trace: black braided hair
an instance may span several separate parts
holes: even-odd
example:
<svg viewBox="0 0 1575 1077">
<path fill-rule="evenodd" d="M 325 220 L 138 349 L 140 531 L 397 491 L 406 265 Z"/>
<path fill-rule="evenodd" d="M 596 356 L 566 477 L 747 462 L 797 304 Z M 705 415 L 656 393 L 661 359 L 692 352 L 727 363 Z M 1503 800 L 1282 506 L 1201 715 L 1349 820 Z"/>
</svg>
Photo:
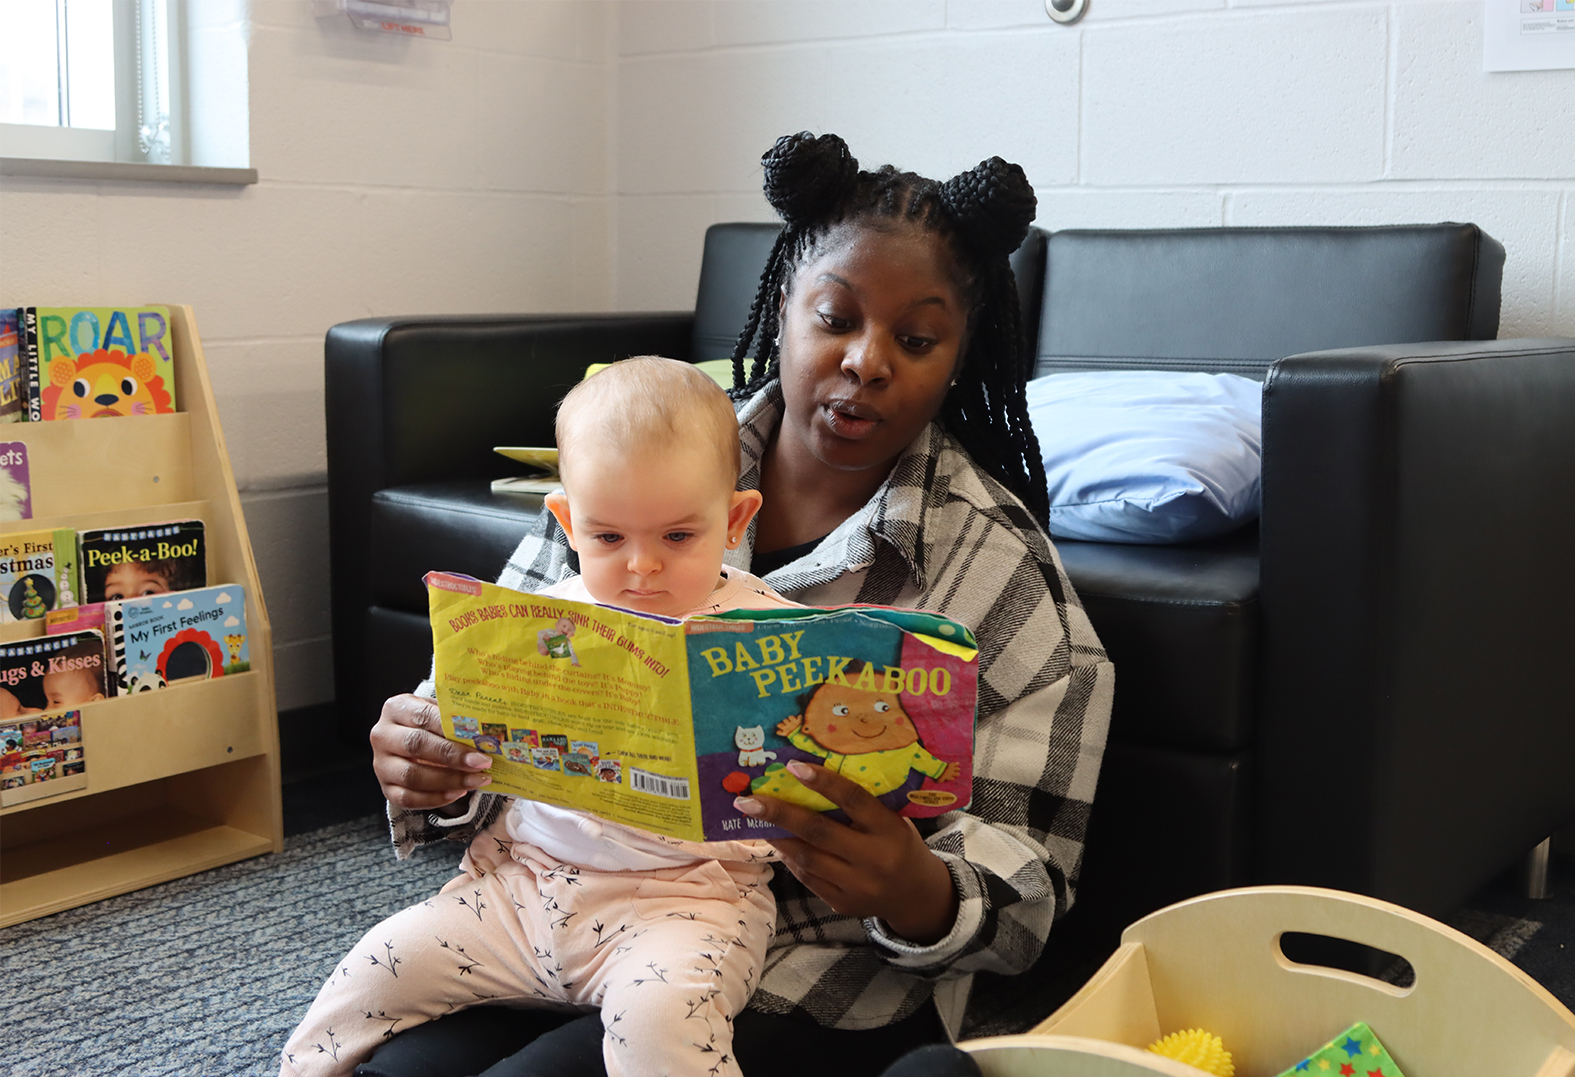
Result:
<svg viewBox="0 0 1575 1077">
<path fill-rule="evenodd" d="M 1035 195 L 1021 167 L 994 157 L 943 183 L 886 165 L 873 172 L 861 171 L 841 137 L 803 133 L 782 136 L 762 158 L 765 196 L 786 223 L 773 247 L 733 357 L 735 398 L 751 395 L 779 375 L 779 296 L 791 287 L 793 276 L 838 224 L 893 220 L 915 225 L 937 236 L 951 251 L 969 316 L 966 349 L 954 384 L 943 402 L 939 418 L 982 468 L 1014 493 L 1042 526 L 1048 522 L 1048 493 L 1039 446 L 1028 419 L 1024 386 L 1032 370 L 1032 356 L 1023 329 L 1015 280 L 1007 259 L 1025 238 L 1036 209 Z M 743 359 L 752 354 L 754 360 L 746 376 Z"/>
</svg>

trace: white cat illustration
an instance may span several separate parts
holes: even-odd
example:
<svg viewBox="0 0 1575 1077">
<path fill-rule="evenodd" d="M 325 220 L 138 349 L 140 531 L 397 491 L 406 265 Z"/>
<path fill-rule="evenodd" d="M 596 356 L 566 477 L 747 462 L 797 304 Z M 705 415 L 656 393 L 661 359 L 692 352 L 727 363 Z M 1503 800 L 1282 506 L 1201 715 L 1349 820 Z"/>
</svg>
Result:
<svg viewBox="0 0 1575 1077">
<path fill-rule="evenodd" d="M 740 750 L 737 764 L 742 767 L 764 765 L 768 759 L 773 759 L 777 757 L 775 752 L 763 749 L 764 741 L 764 731 L 762 726 L 758 725 L 754 727 L 735 727 L 735 744 Z"/>
</svg>

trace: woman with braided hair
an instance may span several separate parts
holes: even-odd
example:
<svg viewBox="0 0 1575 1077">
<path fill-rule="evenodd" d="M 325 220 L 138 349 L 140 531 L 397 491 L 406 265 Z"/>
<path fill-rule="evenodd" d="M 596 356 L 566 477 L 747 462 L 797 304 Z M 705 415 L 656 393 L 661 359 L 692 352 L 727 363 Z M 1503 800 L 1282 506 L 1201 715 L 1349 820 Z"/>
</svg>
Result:
<svg viewBox="0 0 1575 1077">
<path fill-rule="evenodd" d="M 981 647 L 973 795 L 969 809 L 915 824 L 894 814 L 854 783 L 818 767 L 802 766 L 804 784 L 845 810 L 846 823 L 763 795 L 740 798 L 739 809 L 798 835 L 777 844 L 785 869 L 775 873 L 776 932 L 750 1006 L 733 1022 L 736 1060 L 746 1077 L 796 1073 L 875 1074 L 910 1049 L 955 1035 L 973 972 L 1021 973 L 1038 958 L 1055 919 L 1070 908 L 1109 718 L 1114 674 L 1045 534 L 1048 494 L 1023 395 L 1030 365 L 1008 256 L 1025 237 L 1036 202 L 1022 170 L 995 157 L 944 183 L 888 168 L 862 172 L 840 137 L 785 135 L 763 158 L 766 197 L 785 220 L 735 352 L 735 396 L 744 459 L 738 488 L 762 490 L 764 506 L 730 563 L 761 576 L 782 595 L 812 606 L 865 602 L 936 610 L 971 626 Z M 481 791 L 490 759 L 443 740 L 430 684 L 387 702 L 371 738 L 400 856 L 422 841 L 485 834 L 505 799 Z M 478 1006 L 394 1037 L 359 1074 L 601 1074 L 602 1016 L 564 1017 Z M 511 558 L 498 583 L 533 592 L 571 575 L 565 538 L 547 513 Z"/>
</svg>

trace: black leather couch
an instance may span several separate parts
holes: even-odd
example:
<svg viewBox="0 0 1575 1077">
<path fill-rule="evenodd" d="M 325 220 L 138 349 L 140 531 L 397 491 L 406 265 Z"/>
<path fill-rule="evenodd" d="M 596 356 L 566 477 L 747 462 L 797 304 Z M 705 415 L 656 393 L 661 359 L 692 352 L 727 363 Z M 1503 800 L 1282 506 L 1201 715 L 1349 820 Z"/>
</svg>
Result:
<svg viewBox="0 0 1575 1077">
<path fill-rule="evenodd" d="M 1364 892 L 1435 914 L 1449 909 L 1575 814 L 1575 721 L 1558 673 L 1575 638 L 1575 561 L 1564 550 L 1575 521 L 1575 341 L 1495 341 L 1504 249 L 1476 226 L 1449 225 L 1379 228 L 1033 232 L 1013 260 L 1041 373 L 1075 369 L 1176 367 L 1265 378 L 1263 522 L 1213 542 L 1167 547 L 1058 542 L 1063 561 L 1118 669 L 1114 721 L 1091 830 L 1079 904 L 1116 924 L 1188 895 L 1253 881 L 1305 882 Z M 766 225 L 719 225 L 709 230 L 694 313 L 376 318 L 335 325 L 325 342 L 335 664 L 340 719 L 348 737 L 363 738 L 385 696 L 407 690 L 425 674 L 430 650 L 421 574 L 436 567 L 493 578 L 538 509 L 536 501 L 491 495 L 488 481 L 518 468 L 490 451 L 495 444 L 551 444 L 553 404 L 590 363 L 645 352 L 700 361 L 729 355 L 776 229 Z"/>
</svg>

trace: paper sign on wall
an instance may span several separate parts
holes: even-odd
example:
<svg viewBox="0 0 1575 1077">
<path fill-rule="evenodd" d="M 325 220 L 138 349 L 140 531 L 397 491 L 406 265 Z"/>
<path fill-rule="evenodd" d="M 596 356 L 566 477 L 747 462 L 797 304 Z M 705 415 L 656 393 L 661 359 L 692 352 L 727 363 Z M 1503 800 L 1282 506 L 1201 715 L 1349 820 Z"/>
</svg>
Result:
<svg viewBox="0 0 1575 1077">
<path fill-rule="evenodd" d="M 1484 70 L 1489 72 L 1575 68 L 1575 0 L 1484 0 Z"/>
</svg>

